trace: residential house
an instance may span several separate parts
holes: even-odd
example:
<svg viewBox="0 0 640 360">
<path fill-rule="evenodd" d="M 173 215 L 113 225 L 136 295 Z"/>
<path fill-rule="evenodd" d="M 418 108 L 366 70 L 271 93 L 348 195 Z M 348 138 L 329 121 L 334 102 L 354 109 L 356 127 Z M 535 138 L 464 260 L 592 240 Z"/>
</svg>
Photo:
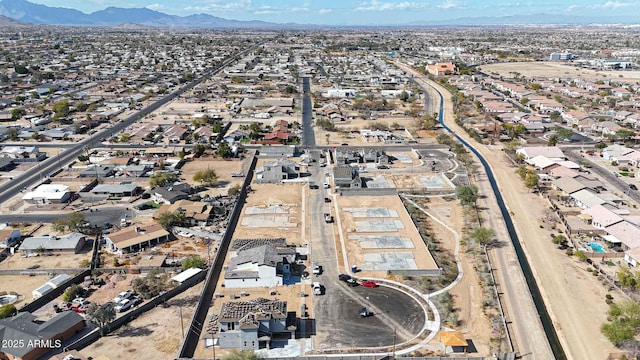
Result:
<svg viewBox="0 0 640 360">
<path fill-rule="evenodd" d="M 591 128 L 592 132 L 602 134 L 602 136 L 615 135 L 617 131 L 624 129 L 623 127 L 612 121 L 604 121 L 602 122 L 594 122 Z"/>
<path fill-rule="evenodd" d="M 159 224 L 154 222 L 155 223 L 141 224 L 124 228 L 119 231 L 105 235 L 104 238 L 110 251 L 120 253 L 130 253 L 139 251 L 159 244 L 169 239 L 170 233 Z"/>
<path fill-rule="evenodd" d="M 163 134 L 166 139 L 171 143 L 178 143 L 183 140 L 187 137 L 188 133 L 187 129 L 183 126 L 178 124 L 172 126 L 165 130 Z"/>
<path fill-rule="evenodd" d="M 50 347 L 44 346 L 44 344 L 52 344 L 49 346 L 62 348 L 63 342 L 79 333 L 85 326 L 85 322 L 83 317 L 77 313 L 72 311 L 66 311 L 54 315 L 51 319 L 43 322 L 37 320 L 35 316 L 28 312 L 19 312 L 16 316 L 0 319 L 0 332 L 2 335 L 2 345 L 0 348 L 0 357 L 18 360 L 34 360 L 40 358 L 52 350 Z M 11 344 L 22 344 L 19 346 L 14 346 Z"/>
<path fill-rule="evenodd" d="M 602 237 L 613 246 L 619 247 L 623 250 L 635 249 L 640 247 L 640 227 L 637 226 L 625 220 L 626 221 L 620 221 L 605 228 L 605 230 L 609 235 Z"/>
<path fill-rule="evenodd" d="M 602 205 L 597 205 L 586 209 L 581 212 L 581 214 L 589 215 L 589 220 L 590 224 L 599 229 L 605 229 L 619 222 L 624 221 L 623 217 L 617 214 L 609 208 Z"/>
<path fill-rule="evenodd" d="M 180 200 L 184 200 L 188 199 L 193 190 L 189 184 L 183 183 L 174 183 L 174 184 L 163 186 L 165 187 L 157 187 L 151 190 L 151 199 L 159 204 L 172 204 Z"/>
<path fill-rule="evenodd" d="M 358 189 L 362 187 L 362 181 L 358 173 L 357 168 L 347 165 L 337 165 L 333 170 L 334 183 L 336 188 Z"/>
<path fill-rule="evenodd" d="M 34 146 L 4 146 L 0 152 L 0 156 L 5 157 L 12 159 L 14 163 L 23 162 L 37 162 L 42 161 L 46 159 L 46 153 L 40 152 L 38 147 Z"/>
<path fill-rule="evenodd" d="M 62 235 L 28 237 L 23 240 L 19 248 L 22 256 L 30 256 L 40 254 L 67 253 L 78 254 L 86 244 L 86 235 L 79 233 L 73 232 L 68 234 Z"/>
<path fill-rule="evenodd" d="M 262 167 L 256 168 L 256 179 L 265 182 L 279 182 L 283 180 L 293 179 L 299 177 L 299 166 L 294 161 L 288 160 L 277 160 L 275 161 L 265 161 Z"/>
<path fill-rule="evenodd" d="M 527 146 L 516 150 L 516 154 L 522 155 L 524 160 L 528 160 L 537 156 L 542 155 L 550 159 L 555 161 L 559 161 L 566 160 L 566 157 L 560 148 L 556 146 Z"/>
<path fill-rule="evenodd" d="M 283 301 L 258 298 L 250 301 L 235 301 L 223 303 L 218 318 L 219 326 L 219 346 L 224 349 L 233 348 L 243 350 L 256 350 L 264 348 L 271 348 L 271 341 L 286 341 L 294 337 L 296 320 L 294 311 L 290 314 L 287 310 L 287 303 Z"/>
<path fill-rule="evenodd" d="M 295 248 L 287 246 L 285 239 L 280 238 L 278 239 L 239 239 L 234 242 L 234 248 L 224 278 L 225 288 L 269 287 L 286 285 L 294 283 L 300 280 L 299 276 L 295 277 L 292 273 L 292 267 L 296 259 L 296 253 Z"/>
<path fill-rule="evenodd" d="M 96 178 L 104 178 L 112 176 L 115 174 L 115 166 L 111 165 L 103 165 L 93 164 L 95 165 L 88 166 L 84 169 L 79 172 L 79 177 L 83 178 L 87 178 L 91 177 Z"/>
<path fill-rule="evenodd" d="M 551 184 L 553 189 L 557 190 L 562 192 L 564 196 L 569 196 L 574 193 L 584 189 L 589 188 L 577 180 L 573 178 L 569 177 L 562 177 L 557 179 L 552 180 Z"/>
<path fill-rule="evenodd" d="M 72 197 L 72 193 L 70 191 L 68 186 L 60 184 L 42 184 L 32 191 L 26 193 L 21 197 L 25 202 L 33 204 L 61 203 L 65 203 L 70 201 Z"/>
<path fill-rule="evenodd" d="M 101 195 L 109 197 L 128 197 L 135 196 L 142 193 L 143 189 L 139 186 L 131 183 L 127 184 L 100 184 L 94 187 L 90 192 L 91 194 L 96 195 Z"/>
</svg>

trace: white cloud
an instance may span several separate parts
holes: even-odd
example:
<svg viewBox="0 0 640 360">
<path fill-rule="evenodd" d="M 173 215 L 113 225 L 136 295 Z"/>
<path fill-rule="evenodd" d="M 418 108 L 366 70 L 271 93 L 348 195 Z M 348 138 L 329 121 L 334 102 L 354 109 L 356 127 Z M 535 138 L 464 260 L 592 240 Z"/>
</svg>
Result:
<svg viewBox="0 0 640 360">
<path fill-rule="evenodd" d="M 459 6 L 456 4 L 451 0 L 447 0 L 440 4 L 436 6 L 439 8 L 444 9 L 449 9 L 456 8 Z"/>
<path fill-rule="evenodd" d="M 606 3 L 598 4 L 594 5 L 594 8 L 617 9 L 631 6 L 634 4 L 629 2 L 613 1 L 607 1 Z"/>
<path fill-rule="evenodd" d="M 334 12 L 334 9 L 326 8 L 323 8 L 319 9 L 318 13 L 321 14 L 328 14 Z"/>
<path fill-rule="evenodd" d="M 566 7 L 564 11 L 567 12 L 571 12 L 576 9 L 580 7 L 579 5 L 573 4 L 571 6 L 570 4 L 567 8 Z"/>
<path fill-rule="evenodd" d="M 370 0 L 369 2 L 361 3 L 362 4 L 354 9 L 357 11 L 381 11 L 400 10 L 404 10 L 424 8 L 428 5 L 426 4 L 421 4 L 421 3 L 405 1 L 401 2 L 383 2 L 376 0 Z"/>
<path fill-rule="evenodd" d="M 252 0 L 238 0 L 230 2 L 223 0 L 208 0 L 202 5 L 191 6 L 187 6 L 182 10 L 189 12 L 214 12 L 218 11 L 222 12 L 227 11 L 243 10 L 247 10 L 252 8 Z"/>
<path fill-rule="evenodd" d="M 162 4 L 155 3 L 153 4 L 147 5 L 146 8 L 157 11 L 161 11 L 159 12 L 170 10 L 168 7 Z"/>
</svg>

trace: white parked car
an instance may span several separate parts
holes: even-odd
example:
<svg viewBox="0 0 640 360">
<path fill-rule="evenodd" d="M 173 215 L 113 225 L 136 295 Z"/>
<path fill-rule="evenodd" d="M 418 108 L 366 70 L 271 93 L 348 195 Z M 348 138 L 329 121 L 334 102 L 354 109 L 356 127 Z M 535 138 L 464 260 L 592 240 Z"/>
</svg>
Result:
<svg viewBox="0 0 640 360">
<path fill-rule="evenodd" d="M 132 307 L 134 303 L 132 300 L 128 299 L 124 299 L 115 306 L 114 309 L 117 312 L 123 312 L 128 310 Z"/>
</svg>

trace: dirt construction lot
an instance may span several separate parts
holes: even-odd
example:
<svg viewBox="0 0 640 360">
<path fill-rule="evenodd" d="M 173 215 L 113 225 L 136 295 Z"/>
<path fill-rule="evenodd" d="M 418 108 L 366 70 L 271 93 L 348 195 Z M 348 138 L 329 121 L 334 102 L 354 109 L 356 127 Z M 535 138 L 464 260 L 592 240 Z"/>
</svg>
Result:
<svg viewBox="0 0 640 360">
<path fill-rule="evenodd" d="M 344 196 L 336 198 L 336 209 L 339 209 L 340 223 L 342 230 L 349 264 L 364 268 L 360 274 L 364 277 L 386 277 L 386 271 L 380 270 L 371 270 L 367 271 L 365 257 L 377 254 L 404 253 L 411 253 L 417 269 L 433 269 L 438 267 L 434 261 L 399 197 L 394 195 L 387 196 Z M 353 238 L 361 236 L 379 236 L 384 237 L 397 236 L 411 241 L 402 247 L 388 247 L 382 248 L 372 244 L 368 248 L 362 240 Z M 396 216 L 374 217 L 368 217 L 369 214 L 364 214 L 360 209 L 384 209 Z M 396 231 L 383 231 L 394 222 L 400 221 L 402 225 L 398 222 Z M 384 222 L 382 228 L 378 229 L 366 227 L 371 226 L 380 221 Z"/>
<path fill-rule="evenodd" d="M 228 189 L 236 185 L 241 185 L 245 177 L 232 177 L 231 174 L 243 172 L 243 163 L 248 170 L 250 159 L 240 160 L 229 160 L 201 158 L 185 163 L 181 169 L 183 178 L 189 183 L 196 184 L 192 177 L 199 171 L 204 170 L 211 169 L 215 170 L 218 180 L 217 185 L 208 189 L 209 190 L 199 195 L 209 194 L 210 196 L 227 195 Z"/>
<path fill-rule="evenodd" d="M 0 292 L 6 291 L 7 292 L 16 292 L 19 296 L 19 301 L 13 304 L 18 308 L 32 301 L 32 291 L 45 284 L 51 277 L 47 275 L 38 275 L 34 276 L 26 275 L 6 275 L 0 276 Z M 68 274 L 71 276 L 74 274 Z"/>
<path fill-rule="evenodd" d="M 546 78 L 569 77 L 573 77 L 589 79 L 603 79 L 608 78 L 613 80 L 618 79 L 629 82 L 640 82 L 640 71 L 597 71 L 569 66 L 558 63 L 542 62 L 513 62 L 509 63 L 500 63 L 483 65 L 477 69 L 489 73 L 497 73 L 501 76 L 508 78 L 513 77 L 514 72 L 520 73 L 521 75 L 529 78 L 534 77 Z"/>
<path fill-rule="evenodd" d="M 252 184 L 251 187 L 253 191 L 249 193 L 234 235 L 234 239 L 245 238 L 274 238 L 283 237 L 287 239 L 287 243 L 300 245 L 302 236 L 302 220 L 301 215 L 302 193 L 303 183 L 290 183 L 286 184 Z"/>
</svg>

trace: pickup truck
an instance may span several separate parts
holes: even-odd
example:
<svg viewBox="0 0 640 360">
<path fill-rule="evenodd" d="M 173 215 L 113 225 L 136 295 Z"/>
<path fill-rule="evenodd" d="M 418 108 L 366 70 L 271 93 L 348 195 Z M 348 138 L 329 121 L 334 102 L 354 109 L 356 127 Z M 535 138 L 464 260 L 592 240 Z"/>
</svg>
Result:
<svg viewBox="0 0 640 360">
<path fill-rule="evenodd" d="M 326 223 L 333 223 L 333 220 L 334 222 L 333 216 L 328 213 L 324 213 L 324 219 Z"/>
<path fill-rule="evenodd" d="M 313 294 L 316 295 L 322 295 L 322 286 L 319 282 L 315 282 L 312 284 Z"/>
</svg>

